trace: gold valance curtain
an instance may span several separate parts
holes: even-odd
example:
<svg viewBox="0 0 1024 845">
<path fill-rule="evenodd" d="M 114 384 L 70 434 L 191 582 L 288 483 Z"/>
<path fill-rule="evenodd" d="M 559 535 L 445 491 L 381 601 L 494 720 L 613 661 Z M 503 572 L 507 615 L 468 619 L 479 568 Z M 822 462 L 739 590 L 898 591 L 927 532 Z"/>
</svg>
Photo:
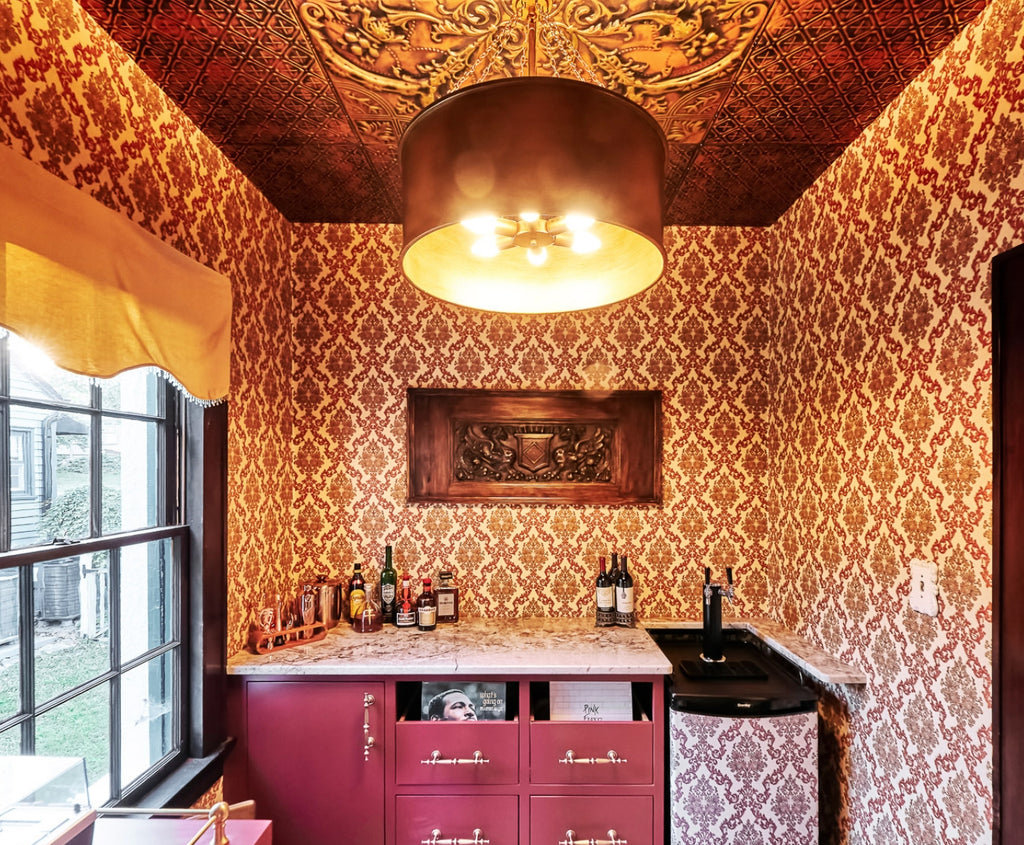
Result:
<svg viewBox="0 0 1024 845">
<path fill-rule="evenodd" d="M 198 400 L 216 400 L 227 396 L 229 383 L 231 296 L 229 279 L 184 255 L 118 213 L 0 143 L 0 323 L 45 351 L 60 368 L 103 379 L 137 366 L 153 365 L 166 371 Z"/>
</svg>

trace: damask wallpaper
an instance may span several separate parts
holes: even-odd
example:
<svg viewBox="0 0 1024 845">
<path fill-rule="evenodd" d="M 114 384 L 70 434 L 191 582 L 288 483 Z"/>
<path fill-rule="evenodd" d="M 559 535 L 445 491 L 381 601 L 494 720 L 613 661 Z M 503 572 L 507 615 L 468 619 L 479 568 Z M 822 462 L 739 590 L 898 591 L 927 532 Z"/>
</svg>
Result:
<svg viewBox="0 0 1024 845">
<path fill-rule="evenodd" d="M 663 282 L 629 303 L 574 315 L 519 317 L 466 311 L 427 300 L 396 272 L 401 232 L 387 226 L 289 226 L 70 0 L 38 4 L 17 0 L 0 8 L 0 139 L 233 280 L 235 300 L 230 437 L 229 654 L 242 646 L 252 610 L 269 590 L 295 586 L 319 570 L 340 574 L 358 559 L 376 572 L 385 542 L 395 545 L 398 565 L 418 575 L 453 567 L 464 590 L 465 612 L 489 616 L 587 614 L 597 555 L 625 551 L 638 578 L 640 615 L 697 618 L 702 566 L 736 566 L 739 599 L 734 614 L 770 614 L 870 674 L 865 689 L 824 689 L 822 837 L 829 842 L 987 842 L 991 827 L 991 453 L 989 261 L 1024 238 L 1024 9 L 1017 0 L 996 0 L 777 224 L 769 229 L 668 229 L 669 270 Z M 407 387 L 661 389 L 665 408 L 664 507 L 412 506 L 404 504 L 404 392 Z M 907 612 L 908 562 L 916 556 L 939 563 L 940 611 L 936 619 Z"/>
<path fill-rule="evenodd" d="M 842 793 L 828 805 L 844 810 L 832 829 L 847 828 L 853 841 L 881 843 L 988 842 L 991 821 L 992 499 L 991 311 L 990 263 L 994 255 L 1024 241 L 1024 7 L 1016 0 L 997 0 L 894 104 L 775 226 L 771 264 L 777 292 L 771 362 L 773 402 L 768 504 L 773 540 L 766 572 L 771 587 L 768 606 L 787 624 L 868 673 L 871 682 L 861 690 L 830 689 L 826 712 L 833 771 L 824 773 L 823 784 Z M 909 562 L 916 557 L 939 564 L 939 615 L 934 618 L 908 611 Z"/>
</svg>

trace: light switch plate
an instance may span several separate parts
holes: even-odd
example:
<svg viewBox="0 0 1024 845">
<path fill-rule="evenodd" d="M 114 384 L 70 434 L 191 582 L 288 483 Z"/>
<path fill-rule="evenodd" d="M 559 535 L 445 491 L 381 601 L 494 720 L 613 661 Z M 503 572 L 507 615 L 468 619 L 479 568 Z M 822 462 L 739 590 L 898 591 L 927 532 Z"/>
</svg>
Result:
<svg viewBox="0 0 1024 845">
<path fill-rule="evenodd" d="M 937 592 L 937 563 L 916 559 L 910 561 L 910 569 L 911 577 L 909 603 L 911 609 L 923 614 L 934 617 L 938 615 Z"/>
</svg>

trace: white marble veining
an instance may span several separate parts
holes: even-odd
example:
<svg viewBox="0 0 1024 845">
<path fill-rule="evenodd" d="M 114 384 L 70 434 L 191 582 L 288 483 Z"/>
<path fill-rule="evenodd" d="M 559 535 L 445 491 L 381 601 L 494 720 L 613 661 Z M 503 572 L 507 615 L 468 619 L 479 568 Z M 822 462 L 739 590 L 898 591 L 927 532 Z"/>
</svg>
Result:
<svg viewBox="0 0 1024 845">
<path fill-rule="evenodd" d="M 399 630 L 392 627 L 370 634 L 358 634 L 342 624 L 330 631 L 325 639 L 305 645 L 281 649 L 262 656 L 242 651 L 229 659 L 228 674 L 388 676 L 393 675 L 469 675 L 479 677 L 515 674 L 576 675 L 630 675 L 669 674 L 671 665 L 644 629 L 596 628 L 591 620 L 559 618 L 532 618 L 528 619 L 467 619 L 455 624 L 439 624 L 433 632 Z"/>
<path fill-rule="evenodd" d="M 829 684 L 860 685 L 867 683 L 867 676 L 862 670 L 841 661 L 773 620 L 760 618 L 724 623 L 725 627 L 748 631 L 758 637 L 777 653 L 816 680 Z M 644 625 L 647 629 L 664 628 L 686 628 L 699 629 L 702 623 L 664 620 L 645 620 Z"/>
</svg>

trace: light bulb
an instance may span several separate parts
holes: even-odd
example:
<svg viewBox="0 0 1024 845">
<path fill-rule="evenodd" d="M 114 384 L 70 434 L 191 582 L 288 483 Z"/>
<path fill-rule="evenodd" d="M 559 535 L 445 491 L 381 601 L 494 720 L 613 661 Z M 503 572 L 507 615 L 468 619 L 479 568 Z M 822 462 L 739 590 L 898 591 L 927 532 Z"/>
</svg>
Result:
<svg viewBox="0 0 1024 845">
<path fill-rule="evenodd" d="M 543 247 L 539 247 L 534 244 L 529 247 L 527 251 L 527 257 L 532 266 L 541 266 L 547 260 L 547 250 Z"/>
<path fill-rule="evenodd" d="M 573 232 L 571 247 L 572 251 L 578 254 L 585 254 L 593 252 L 599 249 L 602 245 L 600 239 L 592 232 L 585 230 Z"/>
<path fill-rule="evenodd" d="M 565 218 L 565 223 L 568 229 L 576 233 L 588 229 L 594 225 L 595 219 L 586 215 L 576 214 L 568 214 Z"/>
<path fill-rule="evenodd" d="M 493 234 L 497 228 L 498 218 L 492 215 L 480 216 L 460 221 L 462 225 L 474 234 L 479 235 L 484 235 Z"/>
<path fill-rule="evenodd" d="M 524 222 L 528 223 L 532 223 L 537 221 L 540 216 L 538 212 L 524 212 L 519 215 L 519 219 Z"/>
<path fill-rule="evenodd" d="M 471 248 L 471 252 L 476 256 L 482 258 L 492 258 L 498 254 L 499 250 L 497 241 L 497 237 L 493 232 L 489 234 L 484 234 L 475 240 Z"/>
</svg>

